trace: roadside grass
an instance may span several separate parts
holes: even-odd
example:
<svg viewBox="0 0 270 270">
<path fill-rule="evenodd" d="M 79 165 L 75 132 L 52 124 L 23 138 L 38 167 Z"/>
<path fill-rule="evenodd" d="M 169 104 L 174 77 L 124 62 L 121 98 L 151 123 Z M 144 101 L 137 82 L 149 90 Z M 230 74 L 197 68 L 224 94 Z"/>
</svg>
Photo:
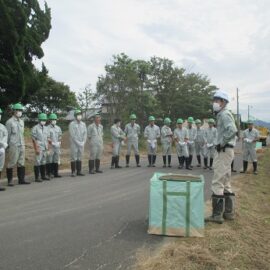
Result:
<svg viewBox="0 0 270 270">
<path fill-rule="evenodd" d="M 221 225 L 215 224 L 206 224 L 205 238 L 172 238 L 159 248 L 153 251 L 142 249 L 138 251 L 136 264 L 133 269 L 140 270 L 168 270 L 185 269 L 192 270 L 198 269 L 202 270 L 237 269 L 258 269 L 262 270 L 270 269 L 270 183 L 270 149 L 266 149 L 260 158 L 259 165 L 259 175 L 256 176 L 251 173 L 235 177 L 233 181 L 233 185 L 236 195 L 236 219 L 233 221 L 227 221 Z M 210 202 L 208 202 L 206 208 L 209 215 L 210 212 Z"/>
</svg>

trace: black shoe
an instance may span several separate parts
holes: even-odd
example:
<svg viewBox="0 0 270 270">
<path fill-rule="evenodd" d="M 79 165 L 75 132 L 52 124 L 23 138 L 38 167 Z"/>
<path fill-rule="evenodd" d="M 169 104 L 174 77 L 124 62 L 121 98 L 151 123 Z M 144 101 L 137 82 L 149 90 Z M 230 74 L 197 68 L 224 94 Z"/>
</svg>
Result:
<svg viewBox="0 0 270 270">
<path fill-rule="evenodd" d="M 26 181 L 25 180 L 25 168 L 24 166 L 22 167 L 17 167 L 17 169 L 18 181 L 19 185 L 27 185 L 31 183 Z"/>
<path fill-rule="evenodd" d="M 197 159 L 198 163 L 197 167 L 201 167 L 201 156 L 199 155 L 197 155 Z"/>
<path fill-rule="evenodd" d="M 137 167 L 141 167 L 140 162 L 140 155 L 135 155 L 135 158 Z"/>
<path fill-rule="evenodd" d="M 206 222 L 212 222 L 220 224 L 222 224 L 224 220 L 223 218 L 224 208 L 225 200 L 223 195 L 217 195 L 213 194 L 212 197 L 212 215 L 206 218 L 205 221 Z"/>
<path fill-rule="evenodd" d="M 246 173 L 248 166 L 248 161 L 243 161 L 243 170 L 239 172 L 242 173 Z"/>
<path fill-rule="evenodd" d="M 171 168 L 171 155 L 168 155 L 168 167 Z"/>
<path fill-rule="evenodd" d="M 119 166 L 119 156 L 116 156 L 115 159 L 115 168 L 119 169 L 123 167 L 121 166 Z"/>
<path fill-rule="evenodd" d="M 75 177 L 76 175 L 75 170 L 76 172 L 76 162 L 75 161 L 71 161 L 70 166 L 71 164 L 71 177 Z"/>
<path fill-rule="evenodd" d="M 41 165 L 39 166 L 40 168 L 41 179 L 44 181 L 48 181 L 51 180 L 47 177 L 46 176 L 46 166 L 45 165 Z"/>
<path fill-rule="evenodd" d="M 148 159 L 149 165 L 146 167 L 152 167 L 152 155 L 148 155 Z"/>
<path fill-rule="evenodd" d="M 5 191 L 6 189 L 5 188 L 0 186 L 0 191 Z"/>
<path fill-rule="evenodd" d="M 152 167 L 155 167 L 156 157 L 156 155 L 153 155 L 152 158 Z"/>
<path fill-rule="evenodd" d="M 126 167 L 128 168 L 129 167 L 130 155 L 126 155 Z"/>
<path fill-rule="evenodd" d="M 192 168 L 190 166 L 190 158 L 188 157 L 185 158 L 186 168 L 188 170 L 192 170 Z"/>
<path fill-rule="evenodd" d="M 114 169 L 115 167 L 115 163 L 116 159 L 115 158 L 117 157 L 113 156 L 112 155 L 111 164 L 111 169 Z"/>
<path fill-rule="evenodd" d="M 257 162 L 253 162 L 253 174 L 256 175 L 258 174 L 257 167 Z"/>
<path fill-rule="evenodd" d="M 60 178 L 63 176 L 59 175 L 59 164 L 57 163 L 52 163 L 53 170 L 53 174 L 55 178 Z"/>
<path fill-rule="evenodd" d="M 204 169 L 207 169 L 208 167 L 208 158 L 204 158 Z"/>
<path fill-rule="evenodd" d="M 229 193 L 225 192 L 224 194 L 225 202 L 225 209 L 223 214 L 223 218 L 227 220 L 234 220 L 234 215 L 235 195 L 234 193 Z"/>
</svg>

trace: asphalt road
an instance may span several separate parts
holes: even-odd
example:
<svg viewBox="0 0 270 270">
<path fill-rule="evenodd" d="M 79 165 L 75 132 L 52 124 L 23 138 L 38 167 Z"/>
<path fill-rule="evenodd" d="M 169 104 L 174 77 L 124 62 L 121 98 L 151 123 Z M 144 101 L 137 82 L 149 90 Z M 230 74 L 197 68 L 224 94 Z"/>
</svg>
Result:
<svg viewBox="0 0 270 270">
<path fill-rule="evenodd" d="M 67 176 L 63 178 L 41 183 L 33 183 L 28 186 L 16 186 L 0 193 L 0 270 L 31 270 L 90 269 L 101 270 L 126 269 L 133 263 L 136 250 L 141 247 L 154 247 L 164 241 L 164 237 L 147 235 L 148 198 L 149 192 L 149 180 L 155 171 L 182 173 L 203 174 L 205 178 L 205 195 L 206 199 L 210 197 L 210 183 L 212 175 L 212 171 L 195 168 L 192 172 L 185 170 L 177 170 L 176 165 L 176 158 L 174 158 L 174 169 L 161 169 L 161 157 L 156 168 L 147 168 L 144 161 L 141 168 L 134 168 L 134 159 L 131 163 L 131 168 L 116 169 L 112 170 L 105 166 L 103 174 L 89 175 L 73 178 Z M 239 157 L 235 168 L 240 169 Z"/>
</svg>

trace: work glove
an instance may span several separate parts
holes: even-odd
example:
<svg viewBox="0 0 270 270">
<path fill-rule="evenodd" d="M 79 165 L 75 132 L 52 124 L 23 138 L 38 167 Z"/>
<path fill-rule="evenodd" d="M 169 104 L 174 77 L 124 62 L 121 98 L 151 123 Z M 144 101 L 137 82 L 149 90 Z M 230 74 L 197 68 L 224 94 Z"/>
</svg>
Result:
<svg viewBox="0 0 270 270">
<path fill-rule="evenodd" d="M 0 156 L 1 156 L 5 153 L 5 149 L 4 148 L 0 148 Z"/>
</svg>

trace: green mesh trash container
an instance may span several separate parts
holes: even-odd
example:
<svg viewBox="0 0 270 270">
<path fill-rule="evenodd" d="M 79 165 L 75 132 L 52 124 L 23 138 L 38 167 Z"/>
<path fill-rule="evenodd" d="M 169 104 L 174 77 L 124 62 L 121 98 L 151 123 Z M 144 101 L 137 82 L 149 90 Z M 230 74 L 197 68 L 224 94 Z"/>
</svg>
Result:
<svg viewBox="0 0 270 270">
<path fill-rule="evenodd" d="M 148 233 L 152 234 L 174 236 L 181 236 L 190 237 L 194 236 L 199 237 L 203 237 L 204 229 L 204 176 L 170 174 L 160 173 L 155 173 L 150 181 L 150 195 L 149 218 L 149 224 Z"/>
</svg>

